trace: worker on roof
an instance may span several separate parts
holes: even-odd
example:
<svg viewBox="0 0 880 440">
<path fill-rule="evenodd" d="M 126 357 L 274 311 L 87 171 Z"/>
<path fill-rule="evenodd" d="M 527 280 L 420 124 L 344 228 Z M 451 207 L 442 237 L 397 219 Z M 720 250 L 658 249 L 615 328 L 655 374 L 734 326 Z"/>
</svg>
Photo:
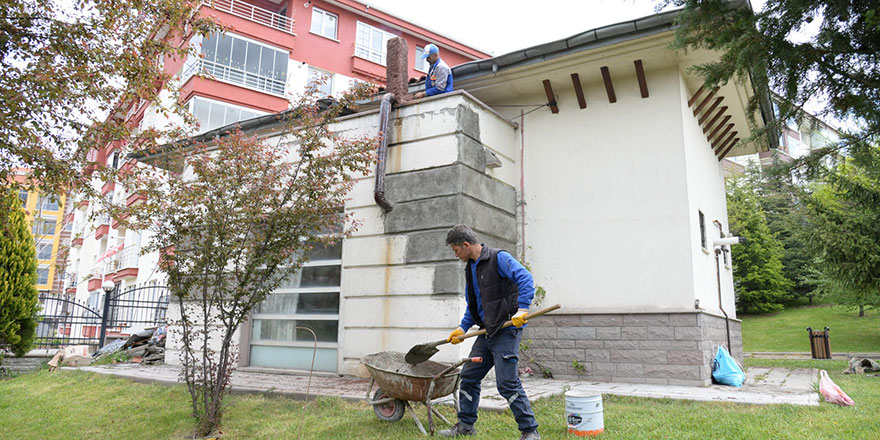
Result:
<svg viewBox="0 0 880 440">
<path fill-rule="evenodd" d="M 427 59 L 430 67 L 425 82 L 425 91 L 416 93 L 415 98 L 417 99 L 449 92 L 453 91 L 453 76 L 450 67 L 439 57 L 439 48 L 434 44 L 428 44 L 425 48 L 421 58 Z"/>
</svg>

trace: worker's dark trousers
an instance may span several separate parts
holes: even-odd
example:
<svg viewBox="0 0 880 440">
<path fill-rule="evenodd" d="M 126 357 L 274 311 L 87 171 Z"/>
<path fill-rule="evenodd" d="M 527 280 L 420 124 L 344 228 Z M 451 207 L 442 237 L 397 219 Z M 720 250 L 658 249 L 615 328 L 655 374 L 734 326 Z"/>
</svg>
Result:
<svg viewBox="0 0 880 440">
<path fill-rule="evenodd" d="M 520 431 L 531 431 L 537 429 L 538 425 L 528 399 L 518 376 L 518 356 L 522 330 L 513 326 L 498 331 L 491 339 L 483 335 L 477 337 L 469 357 L 483 357 L 483 363 L 468 363 L 462 368 L 459 398 L 460 402 L 459 421 L 464 424 L 473 426 L 476 421 L 481 389 L 481 381 L 493 366 L 495 367 L 496 382 L 498 391 L 508 402 Z"/>
</svg>

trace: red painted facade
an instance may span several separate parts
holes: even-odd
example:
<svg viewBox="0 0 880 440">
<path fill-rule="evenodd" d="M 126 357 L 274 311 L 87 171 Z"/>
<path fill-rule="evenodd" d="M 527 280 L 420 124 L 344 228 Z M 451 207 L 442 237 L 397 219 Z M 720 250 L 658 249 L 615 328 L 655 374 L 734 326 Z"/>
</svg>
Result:
<svg viewBox="0 0 880 440">
<path fill-rule="evenodd" d="M 416 47 L 423 47 L 429 43 L 437 44 L 441 50 L 441 56 L 448 65 L 453 66 L 477 59 L 487 58 L 487 54 L 358 2 L 349 0 L 311 1 L 307 8 L 302 1 L 283 0 L 278 4 L 265 0 L 248 0 L 249 4 L 275 13 L 286 11 L 285 16 L 294 20 L 295 35 L 224 11 L 220 2 L 215 10 L 206 4 L 201 7 L 201 12 L 214 17 L 221 24 L 228 27 L 231 33 L 290 52 L 290 59 L 326 71 L 362 80 L 384 85 L 385 66 L 355 55 L 357 22 L 361 22 L 406 39 L 409 52 L 409 77 L 418 79 L 426 73 L 415 69 Z M 194 95 L 267 112 L 280 112 L 288 107 L 287 100 L 277 96 L 229 83 L 194 76 L 184 83 L 180 102 L 188 102 Z M 310 32 L 314 8 L 337 15 L 337 39 L 332 39 Z M 181 68 L 185 60 L 166 60 L 166 72 L 176 74 Z M 246 3 L 238 0 L 237 4 Z"/>
<path fill-rule="evenodd" d="M 247 41 L 246 48 L 251 48 L 251 44 L 266 45 L 288 53 L 286 84 L 283 90 L 298 93 L 306 86 L 308 66 L 336 74 L 334 92 L 346 88 L 349 78 L 384 85 L 385 66 L 356 55 L 358 22 L 406 39 L 409 53 L 408 77 L 421 78 L 426 73 L 415 69 L 416 48 L 432 43 L 437 44 L 446 63 L 451 66 L 485 58 L 489 55 L 354 0 L 211 0 L 200 6 L 200 13 L 212 16 L 230 33 Z M 206 99 L 214 110 L 214 103 L 228 103 L 258 112 L 275 113 L 286 110 L 290 104 L 280 93 L 281 74 L 247 71 L 250 64 L 243 65 L 240 58 L 232 65 L 232 60 L 186 59 L 168 57 L 162 61 L 165 72 L 183 79 L 179 98 L 182 105 L 197 97 Z M 118 103 L 110 117 L 123 117 L 130 127 L 137 128 L 148 114 L 149 103 L 135 99 Z M 95 253 L 99 246 L 88 246 L 88 242 L 109 238 L 125 240 L 125 233 L 110 234 L 122 228 L 118 221 L 96 225 L 95 235 L 74 239 L 72 245 L 80 251 L 88 249 Z M 329 38 L 310 31 L 316 9 L 336 16 L 336 38 Z M 89 160 L 95 164 L 86 167 L 85 173 L 91 175 L 98 166 L 107 164 L 114 150 L 122 148 L 122 144 L 117 142 L 89 151 Z M 110 182 L 96 182 L 103 195 L 113 193 L 129 206 L 142 202 L 144 195 L 127 193 Z M 137 282 L 138 268 L 121 268 L 117 273 L 104 275 L 115 281 Z M 185 66 L 209 71 L 218 76 L 225 76 L 229 80 L 211 79 L 183 71 Z M 93 292 L 101 288 L 102 277 L 89 280 L 87 288 Z M 186 48 L 196 35 L 168 42 Z M 168 264 L 165 254 L 174 252 L 172 247 L 160 252 L 160 268 Z M 136 165 L 123 159 L 121 173 L 130 173 Z M 77 261 L 94 261 L 97 255 L 78 255 Z M 83 216 L 89 203 L 86 198 L 77 205 Z M 72 270 L 83 272 L 91 268 L 79 267 Z M 260 87 L 272 89 L 275 93 L 264 92 Z M 283 54 L 271 59 L 282 60 Z M 248 88 L 240 83 L 252 84 Z M 124 244 L 116 241 L 112 245 Z"/>
</svg>

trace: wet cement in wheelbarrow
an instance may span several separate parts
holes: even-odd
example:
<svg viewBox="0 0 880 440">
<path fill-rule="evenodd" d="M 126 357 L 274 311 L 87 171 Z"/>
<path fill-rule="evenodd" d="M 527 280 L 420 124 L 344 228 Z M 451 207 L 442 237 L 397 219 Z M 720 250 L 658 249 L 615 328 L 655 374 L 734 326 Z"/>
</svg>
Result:
<svg viewBox="0 0 880 440">
<path fill-rule="evenodd" d="M 387 351 L 369 355 L 364 358 L 362 362 L 366 365 L 376 369 L 410 376 L 427 378 L 432 377 L 438 374 L 449 367 L 449 365 L 431 361 L 427 361 L 414 365 L 407 363 L 404 358 L 405 354 L 399 352 Z M 449 374 L 455 374 L 454 371 Z"/>
</svg>

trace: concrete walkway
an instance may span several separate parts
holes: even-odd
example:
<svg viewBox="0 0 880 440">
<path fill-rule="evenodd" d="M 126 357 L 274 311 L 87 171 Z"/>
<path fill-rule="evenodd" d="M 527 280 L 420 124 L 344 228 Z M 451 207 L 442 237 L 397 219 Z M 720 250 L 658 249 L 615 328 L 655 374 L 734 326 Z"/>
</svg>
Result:
<svg viewBox="0 0 880 440">
<path fill-rule="evenodd" d="M 816 369 L 752 368 L 747 370 L 747 380 L 742 388 L 715 385 L 708 387 L 696 387 L 554 380 L 532 377 L 521 379 L 527 394 L 532 401 L 562 393 L 566 390 L 584 391 L 599 394 L 704 401 L 729 402 L 751 404 L 785 404 L 819 406 L 819 398 L 817 393 L 818 375 Z M 279 371 L 271 372 L 248 369 L 239 369 L 233 375 L 230 387 L 230 392 L 255 392 L 280 394 L 299 399 L 317 396 L 336 396 L 351 400 L 364 400 L 370 381 L 363 378 L 322 374 L 311 376 Z M 86 371 L 123 377 L 139 382 L 171 385 L 179 382 L 179 368 L 163 365 L 116 364 L 63 369 Z M 494 382 L 488 381 L 483 384 L 480 408 L 491 410 L 505 410 L 508 404 L 496 391 Z M 452 402 L 451 396 L 444 401 Z"/>
</svg>

